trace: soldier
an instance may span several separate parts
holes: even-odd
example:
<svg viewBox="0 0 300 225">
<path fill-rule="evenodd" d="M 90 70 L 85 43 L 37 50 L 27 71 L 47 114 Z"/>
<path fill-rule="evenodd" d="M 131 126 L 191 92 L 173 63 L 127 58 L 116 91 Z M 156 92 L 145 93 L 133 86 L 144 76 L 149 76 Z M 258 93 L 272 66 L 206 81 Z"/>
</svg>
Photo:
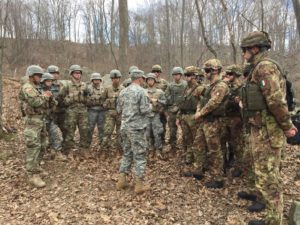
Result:
<svg viewBox="0 0 300 225">
<path fill-rule="evenodd" d="M 154 73 L 156 75 L 156 79 L 155 88 L 160 89 L 165 92 L 168 86 L 168 82 L 164 79 L 160 77 L 161 73 L 162 73 L 162 69 L 160 65 L 153 65 L 152 68 L 151 73 Z M 161 112 L 160 115 L 160 119 L 163 125 L 164 131 L 162 135 L 162 139 L 164 145 L 165 142 L 165 137 L 166 129 L 167 119 L 166 112 Z"/>
<path fill-rule="evenodd" d="M 118 190 L 125 189 L 128 185 L 126 177 L 130 171 L 132 164 L 135 163 L 135 169 L 134 173 L 135 183 L 134 189 L 135 193 L 139 194 L 144 192 L 150 190 L 150 186 L 144 183 L 144 177 L 146 166 L 147 146 L 145 138 L 145 133 L 148 122 L 148 114 L 152 112 L 152 107 L 146 94 L 144 89 L 141 86 L 143 82 L 143 78 L 144 72 L 140 70 L 134 70 L 131 75 L 132 83 L 129 87 L 121 91 L 118 101 L 117 108 L 118 113 L 121 113 L 122 121 L 121 126 L 121 130 L 123 149 L 123 155 L 119 171 L 119 177 L 116 186 Z"/>
<path fill-rule="evenodd" d="M 243 150 L 244 146 L 243 129 L 243 125 L 239 106 L 237 102 L 236 103 L 236 98 L 239 94 L 242 83 L 239 78 L 243 74 L 242 68 L 238 65 L 233 64 L 227 67 L 225 71 L 225 77 L 222 79 L 229 84 L 230 91 L 226 108 L 225 126 L 224 142 L 223 145 L 226 149 L 226 142 L 228 145 L 228 154 L 225 149 L 225 157 L 228 158 L 229 165 L 234 158 L 234 168 L 232 171 L 232 177 L 238 177 L 242 174 L 243 170 L 243 155 L 244 151 Z"/>
<path fill-rule="evenodd" d="M 176 119 L 176 115 L 179 109 L 177 105 L 178 103 L 182 101 L 184 93 L 184 91 L 187 85 L 187 82 L 181 79 L 183 75 L 183 69 L 180 67 L 173 67 L 172 72 L 173 80 L 167 88 L 165 94 L 167 99 L 168 115 L 168 123 L 170 134 L 169 143 L 171 147 L 171 151 L 175 152 L 176 147 L 177 145 L 176 140 L 177 142 L 177 130 Z"/>
<path fill-rule="evenodd" d="M 58 104 L 53 114 L 53 120 L 55 125 L 58 126 L 61 132 L 63 140 L 65 139 L 66 130 L 64 126 L 65 116 L 66 109 L 63 104 L 63 99 L 62 97 L 61 99 L 59 94 L 61 90 L 63 85 L 61 81 L 59 80 L 60 74 L 59 68 L 58 67 L 54 65 L 49 65 L 46 71 L 52 75 L 53 75 L 53 80 L 52 84 L 51 91 L 54 96 L 54 97 L 58 102 Z M 55 134 L 51 134 L 52 131 L 54 131 L 54 129 L 50 129 L 50 131 L 49 135 L 55 136 Z M 59 154 L 58 156 L 60 157 L 61 155 Z"/>
<path fill-rule="evenodd" d="M 147 89 L 147 93 L 151 103 L 152 103 L 152 113 L 149 114 L 149 123 L 147 127 L 146 135 L 150 147 L 151 141 L 151 134 L 153 134 L 154 140 L 154 146 L 156 151 L 156 155 L 160 158 L 163 159 L 162 152 L 162 143 L 161 136 L 163 132 L 163 126 L 160 120 L 160 113 L 163 112 L 166 104 L 166 100 L 165 93 L 161 90 L 154 87 L 155 86 L 156 78 L 155 74 L 151 73 L 149 73 L 146 78 L 146 82 L 148 87 Z"/>
<path fill-rule="evenodd" d="M 202 85 L 199 86 L 196 79 L 196 75 L 198 72 L 196 66 L 190 66 L 185 68 L 184 75 L 187 82 L 187 86 L 186 86 L 182 100 L 178 105 L 179 110 L 177 114 L 177 118 L 176 122 L 177 126 L 181 126 L 182 131 L 183 135 L 183 147 L 185 154 L 185 162 L 190 165 L 193 161 L 194 155 L 193 149 L 192 149 L 195 136 L 199 124 L 194 119 L 194 115 L 196 111 L 198 103 L 201 99 L 202 94 L 204 90 L 204 86 Z"/>
<path fill-rule="evenodd" d="M 121 140 L 119 132 L 121 123 L 121 119 L 119 114 L 117 113 L 116 109 L 117 99 L 119 95 L 119 94 L 124 87 L 120 85 L 120 80 L 122 76 L 120 71 L 115 69 L 110 71 L 110 77 L 112 81 L 112 85 L 104 89 L 102 96 L 103 102 L 103 106 L 106 111 L 105 114 L 104 135 L 101 147 L 104 155 L 102 156 L 106 157 L 110 154 L 109 150 L 111 146 L 111 136 L 115 128 L 116 128 L 116 132 L 117 136 L 116 143 L 115 147 L 119 149 L 120 151 L 121 147 Z"/>
<path fill-rule="evenodd" d="M 87 98 L 88 114 L 88 118 L 89 130 L 88 134 L 89 142 L 91 145 L 93 133 L 96 125 L 97 125 L 99 142 L 100 146 L 103 139 L 104 127 L 105 112 L 103 108 L 103 104 L 102 95 L 104 91 L 104 87 L 102 85 L 102 78 L 100 74 L 98 73 L 92 73 L 90 79 L 91 83 L 88 87 L 89 91 L 89 94 Z"/>
<path fill-rule="evenodd" d="M 226 105 L 226 100 L 229 93 L 229 88 L 227 84 L 220 79 L 220 75 L 222 67 L 221 62 L 217 59 L 210 59 L 204 63 L 204 71 L 209 84 L 204 93 L 203 101 L 200 108 L 195 115 L 195 120 L 199 119 L 203 122 L 202 127 L 203 131 L 202 136 L 199 140 L 198 147 L 204 156 L 206 149 L 207 151 L 207 164 L 213 179 L 204 185 L 208 188 L 222 188 L 224 185 L 223 171 L 224 159 L 222 150 L 221 145 L 221 140 L 224 128 L 224 120 Z"/>
<path fill-rule="evenodd" d="M 44 72 L 42 68 L 36 65 L 32 65 L 27 68 L 27 74 L 29 78 L 28 82 L 23 85 L 21 89 L 20 95 L 24 104 L 24 111 L 26 115 L 25 122 L 25 128 L 24 132 L 26 147 L 27 147 L 26 154 L 26 169 L 28 173 L 29 177 L 29 182 L 35 186 L 39 188 L 44 187 L 46 184 L 39 175 L 43 170 L 39 164 L 41 159 L 40 155 L 46 149 L 47 143 L 46 138 L 45 115 L 45 111 L 52 95 L 51 91 L 46 91 L 42 94 L 38 89 L 39 84 L 43 73 Z"/>
<path fill-rule="evenodd" d="M 281 225 L 283 213 L 282 184 L 280 173 L 280 168 L 281 152 L 284 148 L 286 140 L 285 136 L 290 137 L 294 136 L 297 132 L 297 128 L 292 123 L 285 98 L 285 79 L 279 64 L 268 58 L 268 51 L 271 47 L 271 42 L 267 33 L 258 31 L 250 33 L 242 39 L 241 46 L 243 52 L 242 56 L 252 66 L 248 76 L 246 84 L 243 88 L 242 103 L 239 104 L 243 107 L 243 114 L 247 117 L 250 128 L 250 146 L 254 164 L 256 194 L 243 192 L 238 193 L 238 197 L 249 200 L 254 200 L 252 205 L 247 208 L 251 212 L 257 212 L 262 211 L 266 208 L 265 218 L 261 220 L 251 220 L 248 225 Z"/>
<path fill-rule="evenodd" d="M 83 157 L 87 157 L 87 150 L 89 146 L 88 131 L 88 117 L 86 103 L 87 98 L 88 94 L 87 84 L 81 81 L 82 71 L 81 67 L 78 65 L 72 65 L 69 69 L 70 80 L 62 88 L 60 94 L 63 99 L 63 103 L 66 108 L 66 116 L 64 125 L 66 130 L 65 138 L 63 141 L 63 147 L 66 154 L 72 149 L 76 151 L 74 137 L 77 126 L 78 127 L 80 136 L 79 148 L 79 152 Z"/>
<path fill-rule="evenodd" d="M 138 69 L 138 67 L 133 65 L 133 67 L 132 65 L 129 69 L 128 75 L 129 77 L 123 81 L 122 86 L 127 87 L 131 84 L 131 79 L 130 75 L 131 77 L 131 72 L 134 70 Z"/>
<path fill-rule="evenodd" d="M 49 143 L 52 148 L 57 152 L 56 156 L 57 156 L 61 159 L 67 159 L 61 154 L 62 146 L 62 141 L 59 132 L 58 127 L 55 123 L 54 121 L 53 114 L 56 108 L 57 104 L 57 102 L 55 98 L 55 93 L 52 88 L 54 79 L 53 75 L 49 73 L 45 73 L 42 75 L 40 88 L 42 93 L 46 91 L 51 91 L 52 95 L 52 102 L 51 100 L 48 108 L 47 106 L 46 116 L 45 121 L 46 119 L 46 126 L 49 138 Z"/>
</svg>

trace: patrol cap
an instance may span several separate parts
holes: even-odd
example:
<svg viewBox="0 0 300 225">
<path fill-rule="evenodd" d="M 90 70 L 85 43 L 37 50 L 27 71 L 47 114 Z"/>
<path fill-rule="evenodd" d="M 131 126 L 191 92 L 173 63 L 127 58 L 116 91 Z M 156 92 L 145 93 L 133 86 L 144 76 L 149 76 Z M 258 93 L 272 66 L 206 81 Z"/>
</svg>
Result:
<svg viewBox="0 0 300 225">
<path fill-rule="evenodd" d="M 50 65 L 49 67 L 48 65 L 47 72 L 50 73 L 59 73 L 59 67 L 58 67 L 54 65 Z"/>
<path fill-rule="evenodd" d="M 96 80 L 100 80 L 103 81 L 102 77 L 101 77 L 100 73 L 92 73 L 91 76 L 90 81 Z"/>
<path fill-rule="evenodd" d="M 69 69 L 69 75 L 72 75 L 73 72 L 78 71 L 82 74 L 82 70 L 80 65 L 71 65 Z"/>
<path fill-rule="evenodd" d="M 31 65 L 27 68 L 26 73 L 26 75 L 30 77 L 31 76 L 35 75 L 36 74 L 40 74 L 41 76 L 44 72 L 44 71 L 40 66 L 36 65 Z"/>
<path fill-rule="evenodd" d="M 131 73 L 131 80 L 133 80 L 137 79 L 141 77 L 146 77 L 144 75 L 144 71 L 138 69 L 134 69 Z"/>
<path fill-rule="evenodd" d="M 183 69 L 180 67 L 174 67 L 172 70 L 172 75 L 179 74 L 183 75 L 184 73 Z"/>
<path fill-rule="evenodd" d="M 45 73 L 42 75 L 41 82 L 43 82 L 47 80 L 54 80 L 54 76 L 51 74 L 49 73 Z"/>
<path fill-rule="evenodd" d="M 116 69 L 114 69 L 110 71 L 110 77 L 111 79 L 116 78 L 121 78 L 122 76 L 120 71 Z"/>
</svg>

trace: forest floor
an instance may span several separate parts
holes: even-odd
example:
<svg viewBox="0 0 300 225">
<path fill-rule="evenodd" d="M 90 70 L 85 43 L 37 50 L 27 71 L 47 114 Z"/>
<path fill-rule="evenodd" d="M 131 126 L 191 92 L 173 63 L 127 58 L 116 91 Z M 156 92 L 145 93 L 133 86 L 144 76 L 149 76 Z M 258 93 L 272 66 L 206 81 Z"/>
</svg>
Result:
<svg viewBox="0 0 300 225">
<path fill-rule="evenodd" d="M 22 225 L 37 224 L 151 224 L 173 224 L 188 225 L 192 224 L 205 225 L 242 225 L 247 224 L 249 220 L 261 216 L 257 214 L 249 214 L 246 209 L 249 203 L 238 199 L 236 195 L 238 191 L 245 190 L 247 181 L 240 178 L 226 177 L 226 188 L 218 190 L 210 190 L 204 187 L 205 179 L 200 181 L 180 176 L 182 168 L 178 163 L 179 157 L 171 156 L 166 160 L 151 159 L 148 164 L 146 177 L 152 188 L 150 192 L 140 195 L 136 195 L 131 188 L 118 192 L 115 187 L 117 179 L 118 169 L 121 156 L 117 154 L 113 158 L 103 161 L 93 159 L 80 161 L 76 160 L 70 160 L 66 162 L 51 159 L 50 154 L 46 154 L 44 168 L 50 173 L 44 178 L 47 184 L 46 188 L 40 189 L 34 188 L 28 184 L 26 172 L 24 167 L 25 147 L 23 137 L 23 130 L 24 126 L 19 113 L 17 103 L 18 83 L 4 79 L 4 123 L 7 124 L 7 129 L 16 132 L 7 134 L 0 141 L 0 224 Z M 299 171 L 300 165 L 299 147 L 287 146 L 282 166 L 282 175 L 284 187 L 284 225 L 288 224 L 287 219 L 289 208 L 294 199 L 300 198 L 300 177 L 296 175 Z M 97 145 L 95 141 L 91 149 L 92 154 L 96 153 Z"/>
</svg>

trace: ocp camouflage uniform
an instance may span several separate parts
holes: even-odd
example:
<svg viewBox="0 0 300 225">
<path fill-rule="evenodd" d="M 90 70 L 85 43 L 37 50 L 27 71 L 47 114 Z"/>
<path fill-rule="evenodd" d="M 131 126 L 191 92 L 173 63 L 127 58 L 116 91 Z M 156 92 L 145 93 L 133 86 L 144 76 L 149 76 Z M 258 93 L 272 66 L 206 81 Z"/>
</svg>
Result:
<svg viewBox="0 0 300 225">
<path fill-rule="evenodd" d="M 165 94 L 167 99 L 168 115 L 168 123 L 170 135 L 169 143 L 170 143 L 172 149 L 174 149 L 176 145 L 177 137 L 177 133 L 176 116 L 179 109 L 177 105 L 178 103 L 182 101 L 185 89 L 186 89 L 187 83 L 181 79 L 179 83 L 174 82 L 174 81 L 170 83 L 170 84 L 167 88 Z"/>
<path fill-rule="evenodd" d="M 267 52 L 256 54 L 252 64 L 254 68 L 250 73 L 247 85 L 252 85 L 257 87 L 257 96 L 251 99 L 248 93 L 248 102 L 243 97 L 243 105 L 249 118 L 249 123 L 251 127 L 251 132 L 250 143 L 252 155 L 254 163 L 255 181 L 255 185 L 256 189 L 260 195 L 261 199 L 266 205 L 267 209 L 266 214 L 266 224 L 271 225 L 278 225 L 282 224 L 283 205 L 282 186 L 282 182 L 280 174 L 280 168 L 281 152 L 285 145 L 286 139 L 283 131 L 289 130 L 293 127 L 288 110 L 287 104 L 285 100 L 285 80 L 276 64 L 267 59 Z M 261 107 L 255 107 L 259 105 Z"/>
<path fill-rule="evenodd" d="M 112 86 L 105 88 L 102 95 L 103 102 L 103 106 L 106 111 L 105 112 L 104 134 L 102 143 L 101 147 L 103 151 L 108 151 L 109 147 L 113 145 L 111 145 L 112 139 L 111 141 L 111 136 L 114 130 L 116 129 L 117 138 L 116 141 L 116 146 L 117 148 L 121 148 L 121 138 L 119 132 L 121 124 L 121 119 L 119 114 L 117 113 L 116 108 L 117 100 L 120 93 L 124 88 L 124 87 L 120 85 L 116 87 Z"/>
<path fill-rule="evenodd" d="M 87 98 L 88 113 L 89 133 L 88 132 L 89 143 L 93 142 L 92 141 L 92 138 L 95 127 L 97 124 L 99 142 L 101 145 L 102 139 L 103 141 L 104 130 L 105 112 L 103 106 L 103 104 L 102 95 L 104 91 L 104 87 L 100 84 L 99 88 L 92 84 L 91 83 L 88 87 L 89 91 L 89 94 Z"/>
<path fill-rule="evenodd" d="M 130 171 L 132 164 L 135 163 L 135 169 L 134 173 L 136 178 L 143 179 L 145 173 L 146 163 L 147 150 L 147 146 L 145 138 L 145 133 L 148 122 L 148 114 L 152 112 L 152 108 L 148 98 L 145 93 L 145 89 L 136 84 L 132 84 L 124 90 L 122 90 L 118 99 L 117 110 L 122 116 L 121 131 L 122 139 L 123 155 L 120 167 L 119 172 L 127 175 Z M 137 70 L 133 76 L 139 75 L 142 71 Z"/>
<path fill-rule="evenodd" d="M 76 83 L 72 77 L 71 81 L 66 82 L 62 89 L 60 94 L 64 97 L 63 103 L 66 108 L 66 112 L 65 123 L 64 125 L 66 130 L 65 138 L 63 142 L 63 148 L 67 151 L 75 147 L 74 137 L 77 126 L 79 130 L 80 138 L 79 147 L 84 148 L 89 148 L 88 129 L 88 117 L 86 103 L 88 92 L 86 83 L 82 82 Z"/>
<path fill-rule="evenodd" d="M 161 136 L 163 132 L 163 124 L 161 123 L 160 116 L 160 112 L 163 112 L 166 104 L 166 99 L 165 94 L 162 90 L 155 88 L 149 88 L 148 86 L 147 90 L 146 90 L 150 99 L 155 99 L 156 101 L 152 103 L 153 107 L 152 106 L 152 111 L 149 115 L 149 122 L 147 128 L 146 135 L 148 142 L 148 146 L 152 145 L 151 144 L 151 134 L 153 134 L 154 140 L 154 145 L 155 149 L 161 152 L 162 150 L 162 141 Z"/>
<path fill-rule="evenodd" d="M 23 97 L 24 111 L 26 115 L 25 120 L 25 128 L 24 132 L 26 147 L 27 147 L 26 156 L 26 170 L 31 173 L 39 173 L 39 165 L 41 157 L 47 146 L 47 136 L 45 122 L 46 110 L 50 103 L 50 98 L 42 95 L 42 93 L 38 91 L 38 86 L 37 86 L 30 82 L 28 82 L 22 86 L 21 93 Z"/>
</svg>

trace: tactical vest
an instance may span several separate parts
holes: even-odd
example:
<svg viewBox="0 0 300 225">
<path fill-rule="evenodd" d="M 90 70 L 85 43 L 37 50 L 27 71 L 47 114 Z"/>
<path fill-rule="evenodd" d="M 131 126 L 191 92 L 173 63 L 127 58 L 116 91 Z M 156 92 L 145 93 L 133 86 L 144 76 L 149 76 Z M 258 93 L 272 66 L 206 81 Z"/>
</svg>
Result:
<svg viewBox="0 0 300 225">
<path fill-rule="evenodd" d="M 206 117 L 212 116 L 217 117 L 221 117 L 226 116 L 227 105 L 228 101 L 228 95 L 225 95 L 221 103 L 216 109 L 209 113 Z M 205 89 L 204 95 L 202 100 L 201 102 L 201 106 L 203 107 L 208 103 L 211 98 L 211 92 L 216 85 L 222 82 L 226 84 L 227 85 L 223 80 L 219 80 L 217 81 Z"/>
<path fill-rule="evenodd" d="M 117 103 L 117 99 L 122 89 L 124 89 L 124 87 L 122 86 L 117 87 L 119 88 L 114 88 L 113 86 L 109 86 L 111 87 L 107 88 L 107 95 L 105 100 L 103 104 L 103 107 L 108 110 L 115 110 L 116 108 Z"/>
<path fill-rule="evenodd" d="M 180 84 L 174 83 L 170 84 L 169 88 L 170 92 L 170 96 L 168 96 L 168 105 L 170 106 L 174 104 L 178 103 L 182 101 L 184 97 L 184 92 L 186 87 L 187 86 L 183 84 L 185 83 L 180 82 L 182 83 L 178 83 Z"/>
<path fill-rule="evenodd" d="M 88 97 L 87 98 L 87 106 L 90 108 L 97 109 L 101 109 L 102 107 L 103 102 L 102 100 L 102 96 L 104 89 L 101 85 L 97 90 L 92 84 L 88 86 L 89 92 L 90 93 Z"/>
<path fill-rule="evenodd" d="M 85 104 L 88 93 L 88 91 L 86 83 L 82 82 L 78 83 L 80 84 L 75 84 L 72 82 L 68 84 L 67 85 L 67 89 L 68 87 L 66 98 L 65 96 L 65 101 L 67 98 L 68 104 L 69 105 L 74 105 L 79 103 L 81 104 Z"/>
<path fill-rule="evenodd" d="M 59 83 L 53 82 L 53 83 L 50 90 L 52 93 L 55 99 L 57 99 L 58 96 L 60 91 L 61 85 Z"/>
<path fill-rule="evenodd" d="M 22 90 L 19 96 L 21 97 L 22 105 L 25 115 L 42 115 L 46 113 L 46 110 L 45 110 L 48 104 L 46 101 L 45 104 L 37 108 L 35 107 L 31 107 L 27 102 L 26 94 L 25 94 Z M 40 97 L 42 94 L 41 87 L 39 86 L 33 88 L 35 92 L 37 97 Z M 23 89 L 25 85 L 28 86 L 32 86 L 31 84 L 27 83 L 21 88 Z"/>
<path fill-rule="evenodd" d="M 258 64 L 263 61 L 269 61 L 275 64 L 280 72 L 281 76 L 285 79 L 284 74 L 281 68 L 277 62 L 273 60 L 268 58 L 264 58 L 258 62 L 254 65 L 249 74 L 249 78 L 246 83 L 242 88 L 242 93 L 241 91 L 243 106 L 243 115 L 248 118 L 251 117 L 255 116 L 255 115 L 257 111 L 261 111 L 267 109 L 267 104 L 263 95 L 262 94 L 259 84 L 255 82 L 251 81 L 252 75 L 253 72 Z"/>
<path fill-rule="evenodd" d="M 186 87 L 184 95 L 182 101 L 178 104 L 180 111 L 184 114 L 195 113 L 197 108 L 198 100 L 193 94 L 193 92 L 197 89 L 198 85 L 196 85 L 196 86 L 192 88 Z"/>
<path fill-rule="evenodd" d="M 147 89 L 147 92 L 150 98 L 153 98 L 157 100 L 160 98 L 161 92 L 159 90 L 161 89 Z M 163 106 L 158 102 L 155 103 L 157 104 L 152 104 L 152 111 L 158 113 L 163 111 Z"/>
</svg>

